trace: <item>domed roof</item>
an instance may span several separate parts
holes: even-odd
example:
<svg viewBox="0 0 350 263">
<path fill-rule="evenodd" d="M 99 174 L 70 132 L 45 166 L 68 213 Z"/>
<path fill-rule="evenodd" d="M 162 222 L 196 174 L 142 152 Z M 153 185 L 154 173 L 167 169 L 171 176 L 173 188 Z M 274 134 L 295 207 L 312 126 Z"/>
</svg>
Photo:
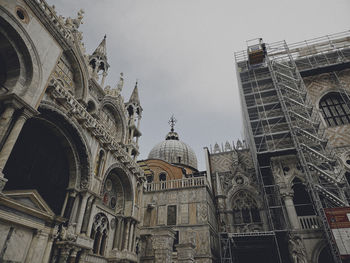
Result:
<svg viewBox="0 0 350 263">
<path fill-rule="evenodd" d="M 185 143 L 179 140 L 179 136 L 174 130 L 174 118 L 173 121 L 171 131 L 167 135 L 165 140 L 159 143 L 153 147 L 148 156 L 149 159 L 160 159 L 170 163 L 183 165 L 191 167 L 197 169 L 197 159 L 195 154 L 191 147 Z"/>
</svg>

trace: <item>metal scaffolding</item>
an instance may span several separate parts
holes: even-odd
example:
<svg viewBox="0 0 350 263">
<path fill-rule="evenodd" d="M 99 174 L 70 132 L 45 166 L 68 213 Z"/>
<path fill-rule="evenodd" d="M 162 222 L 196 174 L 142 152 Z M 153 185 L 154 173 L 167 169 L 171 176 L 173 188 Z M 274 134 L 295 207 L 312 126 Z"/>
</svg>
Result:
<svg viewBox="0 0 350 263">
<path fill-rule="evenodd" d="M 350 67 L 350 31 L 305 41 L 289 45 L 284 41 L 264 45 L 265 61 L 255 66 L 249 65 L 247 51 L 235 52 L 236 65 L 240 91 L 243 114 L 245 121 L 246 138 L 249 143 L 258 176 L 258 180 L 262 188 L 270 229 L 275 232 L 291 230 L 279 194 L 279 187 L 275 184 L 270 163 L 270 157 L 294 154 L 306 178 L 306 187 L 313 203 L 314 209 L 319 217 L 331 250 L 335 262 L 341 262 L 340 256 L 324 213 L 324 208 L 348 206 L 347 198 L 349 186 L 340 169 L 335 154 L 327 144 L 324 134 L 325 130 L 321 124 L 320 114 L 311 102 L 302 77 L 330 73 L 337 85 L 340 93 L 346 103 L 350 106 L 350 100 L 349 93 L 338 75 L 339 71 Z"/>
</svg>

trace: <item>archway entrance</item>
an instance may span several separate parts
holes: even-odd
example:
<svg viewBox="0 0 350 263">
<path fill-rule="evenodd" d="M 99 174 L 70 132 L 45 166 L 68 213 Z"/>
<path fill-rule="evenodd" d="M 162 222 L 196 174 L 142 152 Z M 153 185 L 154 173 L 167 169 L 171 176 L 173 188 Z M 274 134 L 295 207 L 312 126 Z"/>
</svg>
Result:
<svg viewBox="0 0 350 263">
<path fill-rule="evenodd" d="M 82 166 L 77 153 L 78 146 L 72 142 L 72 131 L 67 130 L 67 123 L 62 122 L 63 118 L 44 111 L 44 113 L 35 118 L 28 120 L 25 124 L 20 134 L 4 170 L 5 175 L 8 180 L 4 190 L 32 189 L 36 189 L 54 212 L 56 214 L 60 214 L 64 203 L 67 187 L 75 187 L 77 176 L 80 172 L 76 168 Z"/>
</svg>

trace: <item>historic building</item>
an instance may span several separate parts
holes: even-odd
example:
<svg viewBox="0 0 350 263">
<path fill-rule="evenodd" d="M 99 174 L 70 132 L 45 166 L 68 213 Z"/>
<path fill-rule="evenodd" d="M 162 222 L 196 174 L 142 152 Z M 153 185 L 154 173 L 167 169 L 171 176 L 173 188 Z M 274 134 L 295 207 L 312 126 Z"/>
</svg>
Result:
<svg viewBox="0 0 350 263">
<path fill-rule="evenodd" d="M 105 36 L 92 54 L 86 53 L 79 28 L 83 18 L 83 11 L 78 12 L 77 18 L 63 17 L 44 1 L 22 1 L 4 0 L 0 6 L 0 146 L 0 171 L 0 234 L 0 262 L 104 262 L 137 262 L 137 238 L 139 234 L 140 212 L 144 180 L 143 170 L 137 165 L 139 127 L 142 111 L 139 99 L 137 82 L 128 101 L 121 96 L 124 81 L 122 73 L 115 87 L 104 86 L 104 82 L 109 70 Z"/>
<path fill-rule="evenodd" d="M 142 110 L 136 82 L 129 99 L 123 99 L 124 77 L 122 72 L 114 87 L 106 86 L 105 79 L 110 69 L 107 53 L 107 40 L 106 35 L 93 52 L 86 52 L 79 29 L 85 12 L 79 11 L 76 18 L 64 18 L 43 0 L 2 0 L 0 6 L 0 262 L 89 263 L 130 262 L 193 262 L 250 263 L 255 262 L 312 263 L 341 262 L 340 257 L 346 254 L 347 245 L 337 247 L 325 214 L 330 209 L 349 206 L 350 150 L 350 32 L 289 45 L 283 41 L 272 44 L 263 43 L 261 39 L 246 50 L 236 53 L 236 64 L 245 132 L 244 140 L 204 149 L 206 170 L 198 171 L 196 155 L 189 145 L 181 141 L 174 127 L 176 119 L 170 118 L 171 130 L 162 141 L 150 149 L 148 159 L 137 161 Z"/>
</svg>

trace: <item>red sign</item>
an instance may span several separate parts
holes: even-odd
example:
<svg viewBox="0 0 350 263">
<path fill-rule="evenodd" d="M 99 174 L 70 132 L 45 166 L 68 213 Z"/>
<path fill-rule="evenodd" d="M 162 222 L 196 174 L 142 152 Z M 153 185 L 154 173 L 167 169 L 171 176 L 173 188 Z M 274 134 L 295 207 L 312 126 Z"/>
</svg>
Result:
<svg viewBox="0 0 350 263">
<path fill-rule="evenodd" d="M 328 208 L 324 209 L 327 219 L 329 225 L 332 230 L 332 232 L 342 259 L 348 259 L 350 255 L 350 207 L 342 207 L 340 208 Z"/>
</svg>

